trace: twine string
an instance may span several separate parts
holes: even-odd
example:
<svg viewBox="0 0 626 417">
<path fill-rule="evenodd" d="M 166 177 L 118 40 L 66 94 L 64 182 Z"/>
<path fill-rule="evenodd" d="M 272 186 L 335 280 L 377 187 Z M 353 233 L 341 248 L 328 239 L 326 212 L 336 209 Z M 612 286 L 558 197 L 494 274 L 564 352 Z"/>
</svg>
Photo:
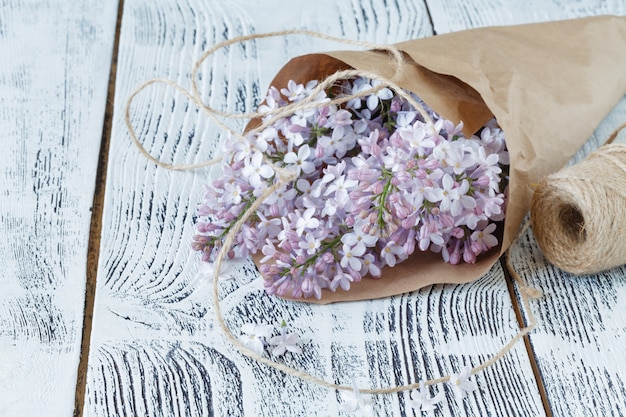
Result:
<svg viewBox="0 0 626 417">
<path fill-rule="evenodd" d="M 596 157 L 600 157 L 604 159 L 612 164 L 623 173 L 626 173 L 626 163 L 613 154 L 622 154 L 626 153 L 626 148 L 622 146 L 616 147 L 612 147 L 608 147 L 601 152 L 598 152 L 592 155 Z"/>
<path fill-rule="evenodd" d="M 155 157 L 147 151 L 143 144 L 138 138 L 135 130 L 132 124 L 130 110 L 135 97 L 145 89 L 150 86 L 156 84 L 165 84 L 173 88 L 188 98 L 192 102 L 197 104 L 195 97 L 181 86 L 174 82 L 168 79 L 156 78 L 145 82 L 133 91 L 126 100 L 124 116 L 126 126 L 132 141 L 141 154 L 155 164 L 160 167 L 172 170 L 179 171 L 193 170 L 215 164 L 221 161 L 221 157 L 215 157 L 209 160 L 200 163 L 192 164 L 183 164 L 179 165 L 166 163 Z M 228 129 L 219 119 L 215 118 L 212 114 L 208 114 L 215 122 L 223 128 Z"/>
<path fill-rule="evenodd" d="M 157 159 L 146 150 L 143 144 L 138 138 L 131 120 L 131 107 L 134 100 L 140 93 L 151 85 L 159 83 L 166 84 L 185 96 L 223 130 L 233 137 L 241 141 L 247 140 L 243 134 L 226 125 L 219 117 L 230 119 L 252 119 L 272 116 L 246 133 L 253 133 L 260 132 L 280 119 L 298 112 L 330 105 L 340 105 L 353 99 L 376 93 L 384 88 L 390 88 L 403 98 L 417 110 L 431 129 L 436 133 L 432 119 L 422 104 L 418 103 L 412 96 L 404 91 L 395 81 L 402 75 L 404 58 L 401 51 L 391 45 L 384 45 L 340 38 L 306 30 L 288 30 L 261 34 L 244 35 L 227 40 L 217 44 L 208 50 L 194 63 L 191 80 L 192 88 L 191 92 L 171 80 L 160 78 L 154 78 L 143 83 L 130 94 L 126 101 L 124 117 L 131 139 L 142 155 L 158 166 L 167 169 L 181 171 L 198 169 L 221 162 L 221 157 L 215 157 L 203 162 L 192 164 L 170 164 Z M 319 83 L 308 96 L 298 102 L 290 103 L 274 109 L 268 109 L 262 113 L 258 112 L 240 113 L 222 111 L 207 104 L 202 100 L 197 81 L 199 70 L 208 57 L 221 49 L 237 43 L 279 36 L 295 35 L 296 34 L 310 36 L 337 42 L 376 50 L 385 51 L 391 55 L 394 72 L 393 76 L 389 79 L 371 71 L 355 70 L 348 70 L 338 71 Z M 321 103 L 315 101 L 316 97 L 327 88 L 334 85 L 338 80 L 361 76 L 379 81 L 378 85 L 366 90 L 353 94 L 340 96 L 330 101 Z"/>
<path fill-rule="evenodd" d="M 626 122 L 614 130 L 605 143 L 605 144 L 609 144 L 613 143 L 622 130 L 626 129 Z"/>
<path fill-rule="evenodd" d="M 302 35 L 331 41 L 344 44 L 361 47 L 367 49 L 386 51 L 392 56 L 393 60 L 394 74 L 391 79 L 396 81 L 402 73 L 402 66 L 404 59 L 400 50 L 392 45 L 385 45 L 355 40 L 336 37 L 312 31 L 302 30 L 286 30 L 256 34 L 244 35 L 222 41 L 203 53 L 195 63 L 192 70 L 192 95 L 198 98 L 201 97 L 197 82 L 198 73 L 202 65 L 206 60 L 210 56 L 221 49 L 236 44 L 259 39 L 265 39 L 275 37 L 283 37 L 291 35 Z M 222 111 L 206 104 L 199 100 L 200 104 L 205 111 L 228 118 L 247 119 L 258 117 L 260 115 L 256 112 L 248 113 L 231 113 Z M 353 96 L 352 98 L 360 97 L 371 94 L 379 90 L 375 88 Z"/>
<path fill-rule="evenodd" d="M 623 234 L 626 229 L 626 144 L 612 143 L 603 146 L 591 153 L 583 161 L 544 178 L 535 189 L 531 207 L 531 218 L 535 237 L 542 251 L 547 259 L 562 270 L 575 274 L 593 274 L 619 266 L 626 262 L 626 243 L 623 238 Z M 623 129 L 626 124 L 616 131 Z"/>
<path fill-rule="evenodd" d="M 374 72 L 361 70 L 343 70 L 335 73 L 329 76 L 315 87 L 308 96 L 299 102 L 286 105 L 266 113 L 249 113 L 255 117 L 271 114 L 273 116 L 258 126 L 247 132 L 259 132 L 270 126 L 280 119 L 291 115 L 298 111 L 303 111 L 320 108 L 321 106 L 338 105 L 345 103 L 353 99 L 363 97 L 377 92 L 386 87 L 394 90 L 396 94 L 404 99 L 416 109 L 424 119 L 427 125 L 432 129 L 435 134 L 437 133 L 434 127 L 434 123 L 431 117 L 421 104 L 416 101 L 411 95 L 407 93 L 397 84 L 393 80 L 384 78 Z M 361 92 L 349 95 L 343 95 L 332 100 L 322 103 L 315 101 L 316 97 L 327 88 L 333 85 L 339 80 L 360 76 L 380 81 L 379 85 Z"/>
<path fill-rule="evenodd" d="M 170 86 L 187 98 L 213 121 L 237 140 L 246 141 L 245 136 L 226 125 L 220 118 L 239 119 L 266 118 L 261 124 L 249 130 L 246 134 L 259 132 L 281 118 L 286 117 L 300 111 L 336 104 L 341 104 L 353 99 L 376 93 L 387 86 L 413 106 L 421 115 L 428 126 L 436 132 L 433 121 L 426 109 L 396 83 L 402 73 L 403 53 L 393 46 L 375 44 L 338 38 L 316 32 L 300 30 L 283 31 L 239 36 L 217 44 L 202 54 L 193 67 L 191 92 L 171 80 L 159 78 L 146 81 L 133 91 L 127 99 L 125 107 L 125 122 L 133 143 L 143 155 L 156 165 L 167 169 L 181 171 L 192 170 L 216 164 L 222 160 L 219 156 L 200 163 L 177 165 L 163 162 L 149 153 L 137 136 L 131 121 L 131 106 L 137 95 L 151 85 L 161 83 Z M 394 74 L 390 80 L 371 71 L 353 70 L 339 71 L 329 76 L 318 84 L 306 98 L 298 102 L 264 112 L 238 113 L 225 112 L 208 105 L 202 101 L 197 81 L 199 70 L 206 59 L 220 49 L 239 43 L 257 39 L 298 34 L 314 37 L 386 52 L 393 56 Z M 217 254 L 214 262 L 213 281 L 213 300 L 216 320 L 224 336 L 241 354 L 282 372 L 330 389 L 351 391 L 353 386 L 336 384 L 306 372 L 259 355 L 242 344 L 225 322 L 219 297 L 219 278 L 225 257 L 232 248 L 237 234 L 265 200 L 278 190 L 297 179 L 295 173 L 266 159 L 276 172 L 274 184 L 266 189 L 260 197 L 256 199 L 231 228 Z M 537 321 L 530 308 L 529 298 L 538 298 L 540 291 L 526 286 L 511 264 L 509 248 L 507 252 L 507 266 L 520 289 L 520 296 L 529 319 L 528 325 L 520 329 L 515 336 L 494 355 L 472 369 L 472 374 L 480 372 L 498 361 L 510 351 L 516 343 L 535 328 Z M 354 94 L 339 97 L 322 103 L 314 101 L 317 95 L 340 80 L 360 76 L 379 81 L 379 84 L 370 89 Z M 389 394 L 420 388 L 420 382 L 402 385 L 378 388 L 359 388 L 360 392 L 370 394 Z M 450 375 L 423 381 L 424 385 L 433 385 L 449 381 Z"/>
</svg>

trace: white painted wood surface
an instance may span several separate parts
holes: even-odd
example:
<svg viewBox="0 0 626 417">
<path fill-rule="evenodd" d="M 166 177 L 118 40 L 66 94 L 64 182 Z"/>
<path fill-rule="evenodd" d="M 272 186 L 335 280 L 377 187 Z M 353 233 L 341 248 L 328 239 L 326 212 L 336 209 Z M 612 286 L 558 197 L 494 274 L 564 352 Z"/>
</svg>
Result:
<svg viewBox="0 0 626 417">
<path fill-rule="evenodd" d="M 481 26 L 542 21 L 609 13 L 626 15 L 624 0 L 543 1 L 377 0 L 285 4 L 279 1 L 125 0 L 97 287 L 84 409 L 85 416 L 221 416 L 341 416 L 339 394 L 275 371 L 235 353 L 215 323 L 209 286 L 196 278 L 198 255 L 190 251 L 194 211 L 210 171 L 172 172 L 152 166 L 131 144 L 122 119 L 124 102 L 135 87 L 152 77 L 168 78 L 188 88 L 191 67 L 202 51 L 221 40 L 243 34 L 290 28 L 304 28 L 366 41 L 384 43 Z M 73 407 L 83 316 L 87 236 L 115 22 L 116 5 L 88 1 L 60 6 L 43 2 L 13 1 L 0 6 L 0 53 L 13 59 L 0 61 L 0 139 L 7 147 L 0 157 L 0 233 L 0 266 L 6 276 L 0 282 L 0 416 L 70 415 Z M 236 332 L 246 322 L 277 324 L 284 318 L 305 340 L 302 353 L 277 359 L 335 383 L 378 387 L 408 383 L 449 374 L 465 364 L 475 366 L 499 350 L 519 330 L 510 292 L 499 264 L 479 281 L 461 286 L 437 286 L 385 300 L 323 306 L 286 302 L 265 296 L 254 279 L 258 276 L 250 260 L 231 262 L 223 274 L 235 277 L 219 286 L 226 322 Z M 621 361 L 626 343 L 626 269 L 622 268 L 592 277 L 572 277 L 545 263 L 530 232 L 513 249 L 514 266 L 530 284 L 544 290 L 544 297 L 531 305 L 541 324 L 530 338 L 530 352 L 520 343 L 497 364 L 476 376 L 480 391 L 457 403 L 449 389 L 435 416 L 601 416 L 626 414 L 625 366 Z M 275 72 L 293 55 L 345 47 L 331 43 L 296 37 L 255 42 L 219 55 L 203 67 L 202 86 L 206 100 L 229 111 L 252 110 Z M 189 163 L 208 159 L 224 134 L 169 87 L 152 86 L 136 98 L 131 119 L 152 154 L 168 162 Z M 374 397 L 377 415 L 404 416 L 421 415 L 406 405 L 407 393 Z M 586 154 L 626 119 L 626 103 L 624 99 L 576 158 Z M 538 386 L 546 386 L 547 412 Z"/>
<path fill-rule="evenodd" d="M 91 209 L 102 130 L 117 11 L 115 2 L 88 1 L 72 2 L 40 1 L 2 1 L 0 6 L 0 141 L 2 148 L 0 155 L 0 287 L 0 416 L 69 416 L 73 413 L 83 322 L 87 250 Z"/>
<path fill-rule="evenodd" d="M 498 25 L 520 24 L 569 19 L 588 16 L 593 16 L 609 14 L 620 15 L 626 14 L 626 3 L 622 0 L 527 0 L 523 2 L 512 0 L 474 0 L 470 1 L 454 0 L 437 1 L 432 0 L 428 2 L 436 33 L 441 34 L 471 28 Z"/>
</svg>

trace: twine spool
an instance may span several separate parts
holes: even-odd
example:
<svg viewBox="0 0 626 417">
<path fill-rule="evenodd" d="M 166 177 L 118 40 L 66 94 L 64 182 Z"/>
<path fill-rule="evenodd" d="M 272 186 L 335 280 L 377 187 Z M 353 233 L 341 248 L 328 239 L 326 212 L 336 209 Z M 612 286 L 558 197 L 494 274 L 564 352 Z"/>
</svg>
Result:
<svg viewBox="0 0 626 417">
<path fill-rule="evenodd" d="M 534 192 L 531 208 L 531 222 L 535 237 L 546 258 L 556 266 L 565 271 L 575 274 L 592 274 L 626 264 L 626 148 L 626 144 L 611 144 L 603 146 L 589 155 L 584 161 L 562 170 L 543 179 Z"/>
</svg>

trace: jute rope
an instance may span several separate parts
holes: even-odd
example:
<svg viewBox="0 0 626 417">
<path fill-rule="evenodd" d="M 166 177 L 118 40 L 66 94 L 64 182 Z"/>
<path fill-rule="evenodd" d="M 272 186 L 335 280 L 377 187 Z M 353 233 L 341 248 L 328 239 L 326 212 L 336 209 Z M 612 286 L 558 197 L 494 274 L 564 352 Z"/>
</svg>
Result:
<svg viewBox="0 0 626 417">
<path fill-rule="evenodd" d="M 593 152 L 583 161 L 544 178 L 534 191 L 531 209 L 531 218 L 533 230 L 537 241 L 546 258 L 559 268 L 574 274 L 594 274 L 626 263 L 626 174 L 626 144 L 607 144 Z M 609 138 L 610 142 L 617 136 L 617 132 Z"/>
<path fill-rule="evenodd" d="M 321 104 L 314 101 L 317 95 L 340 80 L 360 76 L 380 81 L 379 85 L 356 94 L 341 96 L 323 105 L 341 104 L 357 98 L 372 94 L 386 87 L 392 89 L 414 107 L 421 115 L 430 127 L 434 129 L 432 119 L 422 106 L 394 82 L 402 73 L 403 57 L 401 51 L 390 45 L 383 45 L 339 38 L 311 31 L 297 30 L 288 30 L 261 34 L 245 35 L 221 42 L 205 52 L 194 64 L 191 77 L 192 87 L 191 92 L 171 80 L 160 78 L 148 80 L 134 90 L 129 96 L 125 104 L 125 122 L 132 141 L 142 154 L 156 165 L 171 170 L 191 170 L 213 165 L 220 162 L 221 158 L 217 157 L 200 163 L 178 165 L 166 163 L 152 156 L 145 148 L 137 136 L 131 118 L 131 106 L 137 95 L 150 86 L 156 84 L 166 84 L 185 96 L 202 111 L 214 122 L 233 137 L 244 142 L 245 138 L 242 133 L 234 130 L 222 122 L 218 117 L 233 119 L 249 119 L 260 118 L 268 115 L 272 117 L 252 129 L 248 133 L 260 132 L 281 118 L 291 115 L 298 111 L 319 108 Z M 393 57 L 394 75 L 390 80 L 374 72 L 358 70 L 345 70 L 336 72 L 319 83 L 306 98 L 296 103 L 291 103 L 276 109 L 271 109 L 264 113 L 253 112 L 247 113 L 239 113 L 225 112 L 215 108 L 203 102 L 199 90 L 197 82 L 198 71 L 209 56 L 221 49 L 237 43 L 259 39 L 296 34 L 310 36 L 360 47 L 388 52 Z"/>
<path fill-rule="evenodd" d="M 152 156 L 138 139 L 132 124 L 130 108 L 137 95 L 151 85 L 160 83 L 168 85 L 181 93 L 197 106 L 212 120 L 238 140 L 246 140 L 242 134 L 233 130 L 222 122 L 219 118 L 249 119 L 271 116 L 268 120 L 247 133 L 260 131 L 280 118 L 288 116 L 297 111 L 346 102 L 352 99 L 375 93 L 385 87 L 392 89 L 417 109 L 430 127 L 434 130 L 434 123 L 424 108 L 396 84 L 395 79 L 401 74 L 403 58 L 401 52 L 392 46 L 347 40 L 309 31 L 291 30 L 242 36 L 225 41 L 206 51 L 194 65 L 192 72 L 192 91 L 190 92 L 174 82 L 166 79 L 158 78 L 147 81 L 141 85 L 128 97 L 125 108 L 125 121 L 132 141 L 143 155 L 158 166 L 173 170 L 192 170 L 221 162 L 219 157 L 197 164 L 177 165 L 163 162 Z M 202 102 L 196 80 L 201 64 L 211 55 L 220 49 L 237 43 L 270 37 L 292 35 L 296 34 L 315 37 L 370 49 L 386 51 L 392 56 L 395 74 L 390 80 L 372 72 L 353 70 L 339 71 L 320 82 L 307 99 L 264 113 L 230 113 L 221 111 Z M 225 322 L 219 298 L 219 278 L 225 257 L 232 248 L 236 235 L 264 201 L 280 188 L 296 180 L 295 173 L 272 164 L 276 174 L 276 182 L 253 202 L 231 229 L 216 256 L 213 277 L 213 298 L 215 317 L 225 337 L 241 354 L 275 369 L 321 386 L 337 390 L 353 390 L 353 386 L 335 384 L 311 374 L 277 362 L 260 355 L 245 347 L 233 333 Z M 516 343 L 535 328 L 537 321 L 530 308 L 529 299 L 541 297 L 541 292 L 525 285 L 521 277 L 512 268 L 509 251 L 507 251 L 507 267 L 520 289 L 520 296 L 528 316 L 528 325 L 524 327 L 497 353 L 476 367 L 472 368 L 472 373 L 480 372 L 498 361 L 510 351 Z M 317 94 L 340 80 L 360 76 L 380 81 L 376 87 L 358 94 L 345 96 L 320 104 L 313 101 Z M 383 394 L 395 393 L 420 388 L 420 381 L 410 384 L 378 388 L 359 388 L 360 393 Z M 450 379 L 449 375 L 424 381 L 425 386 L 446 382 Z"/>
</svg>

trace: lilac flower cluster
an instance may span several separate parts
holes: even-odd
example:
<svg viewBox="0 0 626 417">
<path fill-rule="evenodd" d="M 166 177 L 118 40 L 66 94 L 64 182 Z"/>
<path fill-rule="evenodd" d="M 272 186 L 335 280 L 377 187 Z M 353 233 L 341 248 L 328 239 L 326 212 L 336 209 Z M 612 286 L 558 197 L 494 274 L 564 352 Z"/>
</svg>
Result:
<svg viewBox="0 0 626 417">
<path fill-rule="evenodd" d="M 287 169 L 297 174 L 297 179 L 281 188 L 266 199 L 237 235 L 230 256 L 263 253 L 261 270 L 267 293 L 293 297 L 321 297 L 323 288 L 347 290 L 364 276 L 381 277 L 382 268 L 406 260 L 415 250 L 439 252 L 445 262 L 455 264 L 462 262 L 473 263 L 479 255 L 497 245 L 496 223 L 504 218 L 505 188 L 509 160 L 502 131 L 493 120 L 472 137 L 464 137 L 461 126 L 442 118 L 412 94 L 413 99 L 423 107 L 432 120 L 428 120 L 404 98 L 387 88 L 338 104 L 331 103 L 335 98 L 380 87 L 376 80 L 355 77 L 312 97 L 318 107 L 295 110 L 293 114 L 275 121 L 261 131 L 247 134 L 245 141 L 229 140 L 224 143 L 224 163 L 221 177 L 207 186 L 199 209 L 193 248 L 203 253 L 204 260 L 210 260 L 236 221 L 277 179 L 277 169 Z M 272 116 L 269 111 L 309 97 L 317 84 L 314 80 L 303 86 L 292 81 L 282 91 L 272 87 L 259 110 L 267 122 Z"/>
</svg>

